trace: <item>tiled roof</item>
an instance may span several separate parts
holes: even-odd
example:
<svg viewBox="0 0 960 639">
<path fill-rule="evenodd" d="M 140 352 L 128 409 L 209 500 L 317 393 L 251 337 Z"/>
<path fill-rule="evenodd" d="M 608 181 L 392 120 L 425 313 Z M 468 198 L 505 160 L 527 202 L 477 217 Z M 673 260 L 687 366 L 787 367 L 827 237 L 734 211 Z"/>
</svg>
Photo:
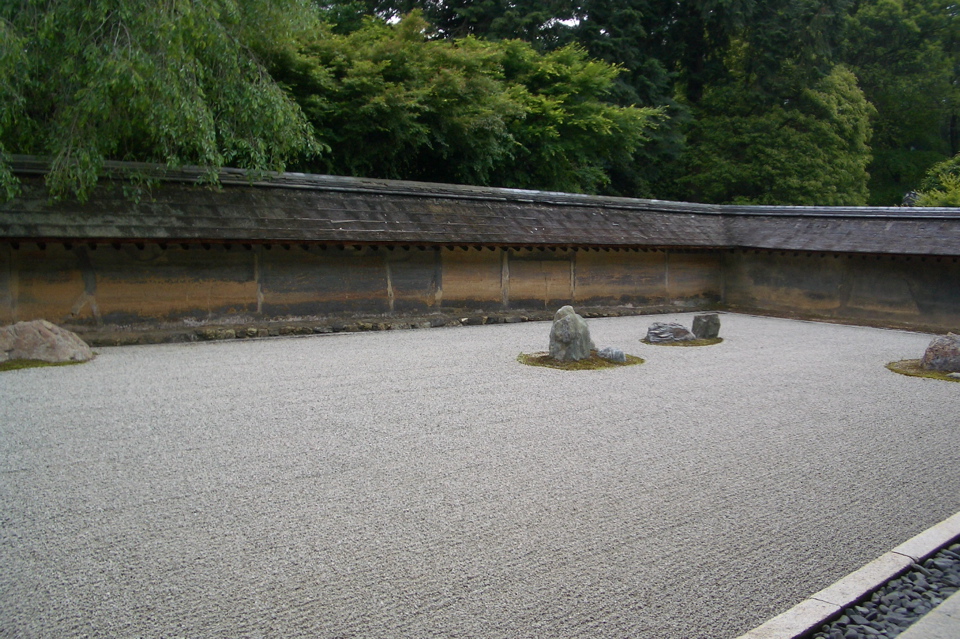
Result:
<svg viewBox="0 0 960 639">
<path fill-rule="evenodd" d="M 124 193 L 123 181 L 104 179 L 86 203 L 50 200 L 42 183 L 43 161 L 20 157 L 14 165 L 23 182 L 23 193 L 14 200 L 0 203 L 0 237 L 26 241 L 122 241 L 187 242 L 388 244 L 499 246 L 661 248 L 754 248 L 778 250 L 946 255 L 960 255 L 960 209 L 898 208 L 724 206 L 493 188 L 285 173 L 253 178 L 241 171 L 225 170 L 220 175 L 221 188 L 194 186 L 200 170 L 166 170 L 159 184 L 136 200 Z M 158 171 L 154 166 L 111 163 L 107 170 L 136 169 Z"/>
</svg>

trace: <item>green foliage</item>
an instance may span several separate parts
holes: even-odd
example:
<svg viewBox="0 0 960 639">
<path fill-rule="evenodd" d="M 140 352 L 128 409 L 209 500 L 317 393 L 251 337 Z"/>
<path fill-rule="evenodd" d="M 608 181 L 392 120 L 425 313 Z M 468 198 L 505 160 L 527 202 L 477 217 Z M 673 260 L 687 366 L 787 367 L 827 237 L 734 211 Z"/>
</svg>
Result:
<svg viewBox="0 0 960 639">
<path fill-rule="evenodd" d="M 933 163 L 958 152 L 958 117 L 960 111 L 960 16 L 953 0 L 864 0 L 848 18 L 841 57 L 856 72 L 865 95 L 878 111 L 874 126 L 875 161 L 871 168 L 871 204 L 897 204 L 906 192 L 916 189 L 923 172 Z"/>
<path fill-rule="evenodd" d="M 219 166 L 229 165 L 260 170 L 281 170 L 287 159 L 318 151 L 305 117 L 261 66 L 254 51 L 271 51 L 284 47 L 285 34 L 298 31 L 309 11 L 300 0 L 274 3 L 263 0 L 211 0 L 206 2 L 130 0 L 25 0 L 5 4 L 0 14 L 6 42 L 0 56 L 18 61 L 12 76 L 0 76 L 0 90 L 15 97 L 0 104 L 0 141 L 7 152 L 52 156 L 52 170 L 46 179 L 54 194 L 85 197 L 96 182 L 106 159 L 124 159 L 207 166 L 213 179 Z"/>
<path fill-rule="evenodd" d="M 271 72 L 289 88 L 315 127 L 319 138 L 331 148 L 330 154 L 304 168 L 337 174 L 592 192 L 609 182 L 609 167 L 631 162 L 631 156 L 659 115 L 655 110 L 616 106 L 602 101 L 619 71 L 613 66 L 589 59 L 581 48 L 568 47 L 543 55 L 521 41 L 489 42 L 470 37 L 455 41 L 430 39 L 430 26 L 416 12 L 393 26 L 371 18 L 362 27 L 344 35 L 323 29 L 304 42 L 297 53 L 274 58 Z"/>
<path fill-rule="evenodd" d="M 796 99 L 768 105 L 742 84 L 707 91 L 701 103 L 701 114 L 690 132 L 691 145 L 686 160 L 687 174 L 680 181 L 697 201 L 725 203 L 816 205 L 864 205 L 867 198 L 867 179 L 866 166 L 870 159 L 869 138 L 871 108 L 856 84 L 856 79 L 848 69 L 839 66 L 812 87 L 801 89 Z"/>
<path fill-rule="evenodd" d="M 921 185 L 921 189 L 916 205 L 934 207 L 960 207 L 960 154 L 935 165 L 928 172 Z"/>
<path fill-rule="evenodd" d="M 870 194 L 868 204 L 872 206 L 895 206 L 901 204 L 906 194 L 919 188 L 920 182 L 932 165 L 945 159 L 945 155 L 937 152 L 906 148 L 878 149 L 874 146 L 872 163 L 868 166 L 870 177 L 868 186 Z"/>
<path fill-rule="evenodd" d="M 15 152 L 49 156 L 54 169 L 47 180 L 56 194 L 86 196 L 108 158 L 205 166 L 212 181 L 220 166 L 231 165 L 262 171 L 293 165 L 305 171 L 709 201 L 804 204 L 894 204 L 917 185 L 930 164 L 960 152 L 960 14 L 954 0 L 690 0 L 443 0 L 163 0 L 10 0 L 0 4 L 0 197 L 11 197 L 18 187 L 7 160 Z M 950 201 L 952 187 L 941 181 L 923 188 L 926 200 Z"/>
<path fill-rule="evenodd" d="M 5 144 L 5 132 L 11 129 L 22 115 L 25 105 L 23 78 L 17 71 L 26 66 L 25 42 L 16 32 L 11 25 L 0 16 L 0 200 L 12 198 L 16 193 L 18 181 L 9 169 L 8 150 Z"/>
<path fill-rule="evenodd" d="M 658 126 L 664 111 L 651 108 L 619 107 L 604 101 L 619 70 L 608 64 L 589 59 L 583 49 L 572 45 L 540 56 L 528 45 L 519 41 L 503 42 L 505 80 L 512 85 L 526 115 L 511 122 L 510 132 L 518 144 L 512 162 L 501 167 L 495 181 L 503 186 L 584 192 L 597 192 L 609 184 L 611 171 L 619 167 L 629 167 L 633 161 L 633 154 L 647 138 L 649 131 Z"/>
<path fill-rule="evenodd" d="M 414 11 L 420 11 L 428 22 L 434 26 L 439 36 L 450 39 L 460 39 L 471 35 L 493 40 L 521 39 L 545 50 L 570 43 L 566 36 L 570 27 L 563 22 L 574 18 L 579 4 L 571 0 L 444 0 L 335 0 L 330 3 L 332 11 L 362 11 L 367 15 L 389 20 L 395 20 Z"/>
<path fill-rule="evenodd" d="M 943 188 L 947 184 L 944 179 L 950 177 L 960 177 L 960 154 L 959 154 L 931 166 L 920 185 L 921 191 L 926 191 Z"/>
</svg>

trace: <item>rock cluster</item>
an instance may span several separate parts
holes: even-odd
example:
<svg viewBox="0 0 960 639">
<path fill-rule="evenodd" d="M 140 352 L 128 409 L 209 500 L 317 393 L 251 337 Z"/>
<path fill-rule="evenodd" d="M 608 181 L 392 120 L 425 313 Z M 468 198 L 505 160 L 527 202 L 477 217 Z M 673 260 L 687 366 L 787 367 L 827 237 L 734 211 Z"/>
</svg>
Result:
<svg viewBox="0 0 960 639">
<path fill-rule="evenodd" d="M 960 335 L 949 333 L 945 336 L 939 336 L 933 339 L 927 348 L 920 362 L 920 367 L 927 370 L 950 372 L 960 372 Z"/>
<path fill-rule="evenodd" d="M 82 362 L 93 358 L 94 354 L 88 345 L 74 333 L 44 320 L 36 320 L 28 322 L 21 322 L 0 328 L 0 361 L 23 359 L 39 360 L 52 363 L 75 361 Z"/>
<path fill-rule="evenodd" d="M 660 343 L 690 341 L 698 339 L 714 339 L 719 336 L 720 322 L 718 313 L 705 313 L 696 315 L 693 320 L 692 331 L 678 323 L 657 322 L 648 327 L 646 341 L 650 343 Z"/>
<path fill-rule="evenodd" d="M 844 610 L 841 616 L 812 635 L 813 639 L 860 639 L 896 636 L 960 588 L 960 544 L 953 544 L 902 575 L 890 581 L 872 594 L 868 600 Z"/>
<path fill-rule="evenodd" d="M 549 350 L 550 357 L 560 361 L 578 361 L 589 357 L 591 352 L 595 347 L 591 339 L 587 322 L 568 305 L 559 309 L 555 315 L 550 333 Z"/>
</svg>

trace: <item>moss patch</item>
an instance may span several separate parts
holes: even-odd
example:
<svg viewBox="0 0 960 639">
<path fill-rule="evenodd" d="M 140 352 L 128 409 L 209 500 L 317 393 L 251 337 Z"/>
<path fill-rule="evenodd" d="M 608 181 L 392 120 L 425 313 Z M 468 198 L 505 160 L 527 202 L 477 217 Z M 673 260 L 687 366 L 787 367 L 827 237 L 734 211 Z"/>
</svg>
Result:
<svg viewBox="0 0 960 639">
<path fill-rule="evenodd" d="M 688 347 L 707 346 L 722 343 L 724 338 L 716 338 L 707 338 L 681 341 L 661 342 L 650 342 L 645 338 L 641 340 L 645 344 L 656 346 L 669 346 Z"/>
<path fill-rule="evenodd" d="M 907 376 L 928 378 L 953 382 L 960 382 L 959 378 L 950 377 L 948 372 L 929 370 L 920 367 L 920 360 L 903 360 L 896 362 L 892 362 L 886 365 L 889 370 Z"/>
<path fill-rule="evenodd" d="M 616 368 L 643 364 L 645 360 L 637 356 L 626 355 L 627 362 L 623 363 L 614 362 L 601 358 L 593 351 L 590 357 L 577 361 L 560 361 L 550 357 L 548 353 L 543 352 L 527 354 L 521 353 L 516 360 L 525 365 L 544 367 L 562 370 L 594 370 Z"/>
<path fill-rule="evenodd" d="M 40 360 L 26 359 L 17 359 L 0 362 L 0 372 L 30 368 L 47 367 L 67 366 L 84 363 L 75 361 L 63 362 L 57 362 L 53 363 Z"/>
</svg>

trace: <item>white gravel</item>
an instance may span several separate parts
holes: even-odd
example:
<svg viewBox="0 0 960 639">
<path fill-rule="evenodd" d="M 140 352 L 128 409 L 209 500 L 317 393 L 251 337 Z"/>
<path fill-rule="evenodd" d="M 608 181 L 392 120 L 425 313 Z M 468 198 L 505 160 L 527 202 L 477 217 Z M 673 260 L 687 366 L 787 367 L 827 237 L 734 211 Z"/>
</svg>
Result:
<svg viewBox="0 0 960 639">
<path fill-rule="evenodd" d="M 546 350 L 549 324 L 542 323 L 102 349 L 96 361 L 80 366 L 0 373 L 0 637 L 630 637 L 660 639 L 736 637 L 960 509 L 960 384 L 899 376 L 883 368 L 887 362 L 921 357 L 930 335 L 724 314 L 721 345 L 697 348 L 646 346 L 639 341 L 652 321 L 692 321 L 690 314 L 589 320 L 595 341 L 648 359 L 643 365 L 604 371 L 565 372 L 520 365 L 518 353 Z"/>
</svg>

